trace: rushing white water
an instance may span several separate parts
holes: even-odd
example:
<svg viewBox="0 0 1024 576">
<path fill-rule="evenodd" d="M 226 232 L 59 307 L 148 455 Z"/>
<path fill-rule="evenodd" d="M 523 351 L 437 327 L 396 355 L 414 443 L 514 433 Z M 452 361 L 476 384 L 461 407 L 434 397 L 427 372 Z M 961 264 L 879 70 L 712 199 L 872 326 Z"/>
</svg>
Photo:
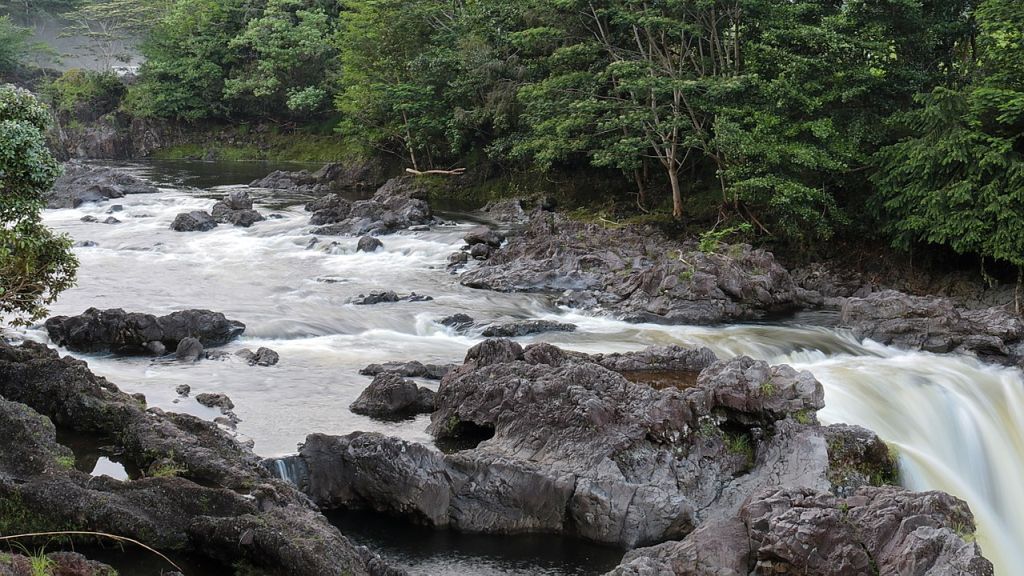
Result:
<svg viewBox="0 0 1024 576">
<path fill-rule="evenodd" d="M 337 238 L 338 245 L 324 251 L 332 238 L 309 250 L 308 214 L 297 207 L 274 209 L 265 204 L 257 208 L 279 216 L 248 229 L 221 226 L 207 234 L 170 232 L 169 225 L 179 211 L 208 209 L 230 186 L 207 192 L 173 187 L 158 195 L 132 197 L 79 209 L 47 211 L 46 223 L 81 240 L 96 241 L 99 246 L 75 249 L 82 263 L 79 286 L 63 295 L 52 311 L 58 314 L 78 314 L 88 307 L 115 307 L 159 314 L 185 308 L 209 308 L 248 324 L 244 337 L 225 350 L 270 346 L 282 355 L 279 366 L 258 369 L 238 362 L 179 363 L 136 358 L 86 357 L 94 370 L 131 392 L 144 392 L 152 405 L 212 418 L 219 414 L 190 400 L 178 400 L 174 388 L 188 383 L 194 392 L 226 392 L 236 404 L 240 433 L 254 439 L 257 452 L 267 456 L 289 453 L 309 432 L 342 433 L 367 429 L 427 443 L 426 417 L 389 424 L 351 414 L 347 407 L 370 381 L 356 371 L 371 362 L 403 360 L 443 363 L 459 361 L 469 347 L 482 339 L 478 334 L 458 335 L 435 321 L 461 311 L 483 323 L 514 318 L 551 318 L 578 324 L 578 332 L 546 334 L 522 339 L 524 343 L 541 340 L 585 352 L 629 351 L 660 343 L 709 347 L 722 357 L 743 354 L 812 371 L 825 387 L 827 407 L 819 416 L 826 423 L 845 422 L 869 427 L 898 448 L 904 483 L 912 489 L 942 489 L 967 500 L 979 521 L 978 540 L 1001 576 L 1008 576 L 1024 563 L 1024 381 L 1019 371 L 983 365 L 971 358 L 902 351 L 856 340 L 832 329 L 795 325 L 747 325 L 711 328 L 639 325 L 557 309 L 544 296 L 498 294 L 464 288 L 444 270 L 445 257 L 457 248 L 468 224 L 384 237 L 384 249 L 372 254 L 355 253 L 355 238 Z M 433 295 L 433 302 L 354 306 L 348 300 L 376 288 Z M 125 206 L 118 225 L 81 223 L 84 214 L 101 218 L 114 203 Z M 169 171 L 148 166 L 134 169 L 166 183 Z M 221 181 L 232 185 L 249 178 L 241 176 Z M 44 341 L 45 333 L 37 329 L 28 335 Z"/>
</svg>

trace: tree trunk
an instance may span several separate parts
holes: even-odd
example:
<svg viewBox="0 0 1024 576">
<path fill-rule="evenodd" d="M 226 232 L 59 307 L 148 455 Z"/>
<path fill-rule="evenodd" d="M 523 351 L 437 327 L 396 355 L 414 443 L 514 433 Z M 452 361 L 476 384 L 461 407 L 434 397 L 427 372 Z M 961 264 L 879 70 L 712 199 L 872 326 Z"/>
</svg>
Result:
<svg viewBox="0 0 1024 576">
<path fill-rule="evenodd" d="M 668 173 L 671 185 L 673 202 L 673 218 L 678 220 L 682 218 L 683 213 L 680 187 L 678 173 L 674 165 L 670 165 L 668 169 Z"/>
</svg>

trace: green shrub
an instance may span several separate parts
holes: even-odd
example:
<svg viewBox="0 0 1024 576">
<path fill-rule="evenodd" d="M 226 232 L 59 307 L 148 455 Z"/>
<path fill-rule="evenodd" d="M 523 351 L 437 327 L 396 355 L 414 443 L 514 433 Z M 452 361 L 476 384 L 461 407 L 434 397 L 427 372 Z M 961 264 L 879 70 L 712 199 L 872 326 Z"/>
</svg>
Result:
<svg viewBox="0 0 1024 576">
<path fill-rule="evenodd" d="M 76 114 L 88 111 L 97 117 L 114 110 L 119 106 L 127 88 L 114 72 L 99 72 L 76 69 L 71 69 L 49 84 L 44 91 L 55 109 L 61 112 Z"/>
</svg>

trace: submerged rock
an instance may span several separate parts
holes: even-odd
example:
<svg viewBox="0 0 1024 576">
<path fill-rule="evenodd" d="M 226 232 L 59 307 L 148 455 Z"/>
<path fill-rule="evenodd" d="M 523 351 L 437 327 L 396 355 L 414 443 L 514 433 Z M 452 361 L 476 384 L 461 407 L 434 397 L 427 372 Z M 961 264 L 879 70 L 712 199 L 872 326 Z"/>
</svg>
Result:
<svg viewBox="0 0 1024 576">
<path fill-rule="evenodd" d="M 527 321 L 520 321 L 497 324 L 493 324 L 485 328 L 482 334 L 484 337 L 503 338 L 507 338 L 518 337 L 546 332 L 573 332 L 577 329 L 577 325 L 546 320 L 529 320 Z"/>
<path fill-rule="evenodd" d="M 279 354 L 275 351 L 265 347 L 260 347 L 255 353 L 248 349 L 240 350 L 234 354 L 247 362 L 252 366 L 256 366 L 269 367 L 277 364 L 280 359 Z"/>
<path fill-rule="evenodd" d="M 419 295 L 413 292 L 406 296 L 401 296 L 393 291 L 374 291 L 367 295 L 361 294 L 351 302 L 356 305 L 373 305 L 383 303 L 410 302 L 420 302 L 433 300 L 431 296 Z"/>
<path fill-rule="evenodd" d="M 172 230 L 180 232 L 205 232 L 217 227 L 217 223 L 211 215 L 204 211 L 193 211 L 191 212 L 178 214 L 170 226 Z"/>
<path fill-rule="evenodd" d="M 350 406 L 350 410 L 355 413 L 381 418 L 399 418 L 433 411 L 435 393 L 430 389 L 423 387 L 418 387 L 413 381 L 403 379 L 399 374 L 392 372 L 384 372 L 377 375 L 371 383 Z"/>
<path fill-rule="evenodd" d="M 165 349 L 177 350 L 180 343 L 190 337 L 195 339 L 205 348 L 224 345 L 244 333 L 245 325 L 239 322 L 227 319 L 223 314 L 205 310 L 184 310 L 160 317 L 139 313 L 127 313 L 121 309 L 101 310 L 91 307 L 80 316 L 54 316 L 44 323 L 51 340 L 56 344 L 77 352 L 109 352 L 121 355 L 162 355 Z"/>
<path fill-rule="evenodd" d="M 459 313 L 447 317 L 438 321 L 441 325 L 455 329 L 457 331 L 463 331 L 475 325 L 475 320 L 467 314 Z"/>
<path fill-rule="evenodd" d="M 373 253 L 378 249 L 383 247 L 383 243 L 378 239 L 371 236 L 364 236 L 359 239 L 356 251 L 361 252 Z"/>
<path fill-rule="evenodd" d="M 90 166 L 75 162 L 70 162 L 64 165 L 64 172 L 56 181 L 45 197 L 48 208 L 76 208 L 84 203 L 99 202 L 132 194 L 143 194 L 158 193 L 159 189 L 139 178 L 117 169 L 108 167 Z"/>
</svg>

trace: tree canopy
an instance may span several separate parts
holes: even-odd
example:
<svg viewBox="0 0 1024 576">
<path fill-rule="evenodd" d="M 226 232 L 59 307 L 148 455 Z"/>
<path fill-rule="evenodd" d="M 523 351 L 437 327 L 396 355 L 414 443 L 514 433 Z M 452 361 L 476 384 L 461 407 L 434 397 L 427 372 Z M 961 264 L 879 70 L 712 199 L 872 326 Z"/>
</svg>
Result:
<svg viewBox="0 0 1024 576">
<path fill-rule="evenodd" d="M 40 212 L 44 205 L 43 195 L 49 190 L 59 173 L 59 165 L 46 147 L 44 134 L 49 122 L 49 112 L 27 91 L 8 85 L 0 85 L 0 206 L 0 316 L 18 322 L 38 320 L 46 315 L 46 308 L 61 292 L 73 285 L 77 263 L 71 251 L 71 240 L 67 237 L 53 234 L 41 221 Z"/>
</svg>

